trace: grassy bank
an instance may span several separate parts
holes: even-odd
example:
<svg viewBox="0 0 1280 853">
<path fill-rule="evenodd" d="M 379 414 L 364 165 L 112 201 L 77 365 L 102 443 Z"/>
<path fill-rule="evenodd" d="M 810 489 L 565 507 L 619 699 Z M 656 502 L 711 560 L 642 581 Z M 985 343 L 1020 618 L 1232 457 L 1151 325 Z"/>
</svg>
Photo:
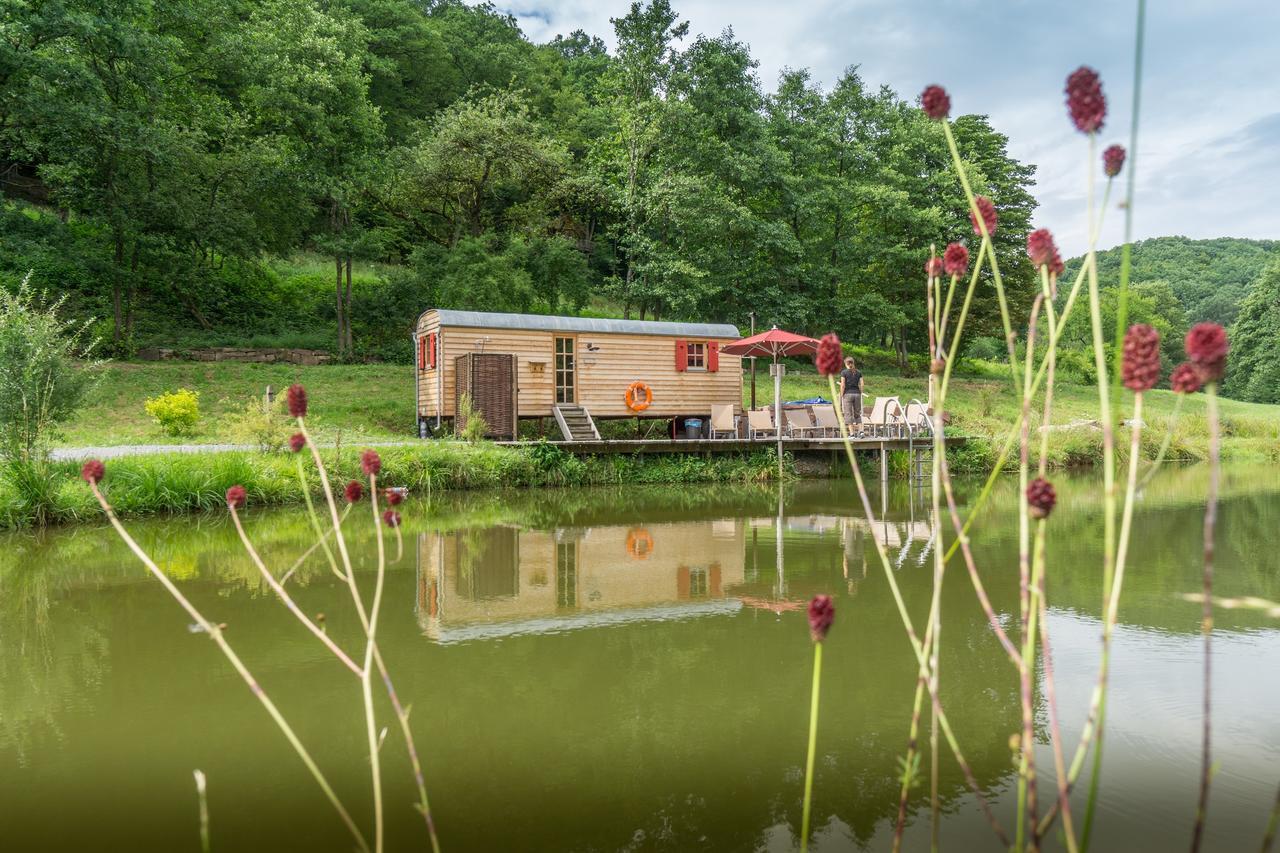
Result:
<svg viewBox="0 0 1280 853">
<path fill-rule="evenodd" d="M 67 427 L 59 443 L 66 446 L 236 442 L 231 420 L 270 386 L 278 390 L 300 381 L 310 390 L 312 427 L 323 437 L 348 443 L 373 440 L 402 440 L 410 437 L 413 423 L 412 369 L 402 365 L 303 366 L 220 363 L 119 363 L 108 365 L 88 404 Z M 978 365 L 978 372 L 952 379 L 950 432 L 978 439 L 1002 436 L 1017 416 L 1017 404 L 1007 372 Z M 1101 434 L 1096 425 L 1096 390 L 1091 386 L 1062 383 L 1057 386 L 1049 451 L 1052 464 L 1062 466 L 1090 464 L 1101 456 Z M 1280 452 L 1280 406 L 1222 400 L 1225 457 L 1239 460 L 1276 461 Z M 142 408 L 147 398 L 182 387 L 200 392 L 201 420 L 193 436 L 177 439 L 164 435 Z M 1207 436 L 1203 394 L 1186 399 L 1169 448 L 1172 459 L 1193 460 L 1204 458 Z M 905 401 L 927 397 L 925 377 L 905 378 L 887 370 L 869 369 L 865 383 L 868 396 L 895 395 Z M 1170 391 L 1152 391 L 1146 395 L 1144 442 L 1153 454 L 1171 420 L 1176 397 Z M 783 383 L 783 400 L 827 396 L 827 384 L 810 369 L 796 367 Z M 956 461 L 965 470 L 987 470 L 995 459 L 988 442 L 974 441 Z M 772 383 L 763 369 L 757 383 L 757 406 L 772 404 Z M 631 437 L 634 424 L 624 421 L 612 426 Z M 1131 395 L 1122 396 L 1121 416 L 1127 418 Z M 1039 402 L 1032 408 L 1033 430 L 1039 428 Z M 744 381 L 744 404 L 750 401 L 749 383 Z"/>
<path fill-rule="evenodd" d="M 771 452 L 704 458 L 700 456 L 608 456 L 580 458 L 547 444 L 520 449 L 456 442 L 434 442 L 417 446 L 382 448 L 382 483 L 406 487 L 420 497 L 444 490 L 547 487 L 554 486 L 764 482 L 777 477 L 776 459 Z M 120 514 L 127 516 L 206 510 L 222 507 L 228 487 L 243 484 L 255 506 L 286 504 L 303 500 L 293 454 L 223 453 L 199 453 L 140 455 L 108 460 L 104 491 Z M 30 476 L 0 476 L 0 528 L 21 528 L 43 523 L 64 523 L 100 518 L 101 512 L 79 476 L 79 462 L 60 462 Z M 338 485 L 361 477 L 358 444 L 342 448 L 322 450 L 332 482 Z M 309 491 L 320 496 L 322 487 L 312 465 L 304 465 Z"/>
</svg>

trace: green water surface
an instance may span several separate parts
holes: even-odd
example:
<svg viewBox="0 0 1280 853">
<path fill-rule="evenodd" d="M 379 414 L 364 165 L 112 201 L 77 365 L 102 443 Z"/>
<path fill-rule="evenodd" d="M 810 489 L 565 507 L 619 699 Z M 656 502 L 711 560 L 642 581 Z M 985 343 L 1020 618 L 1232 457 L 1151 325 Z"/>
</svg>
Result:
<svg viewBox="0 0 1280 853">
<path fill-rule="evenodd" d="M 925 494 L 901 484 L 871 495 L 879 520 L 868 524 L 847 481 L 764 488 L 713 486 L 488 494 L 406 502 L 403 551 L 388 572 L 381 643 L 416 732 L 443 847 L 448 851 L 794 850 L 798 845 L 812 653 L 803 606 L 816 593 L 835 596 L 837 619 L 825 649 L 812 844 L 819 851 L 889 849 L 915 678 L 913 659 L 873 542 L 883 541 L 917 625 L 928 607 L 935 532 Z M 212 645 L 106 527 L 85 526 L 0 540 L 0 851 L 199 851 L 194 769 L 207 775 L 214 851 L 350 851 L 351 839 L 266 714 Z M 1204 470 L 1163 472 L 1141 495 L 1117 636 L 1096 850 L 1182 850 L 1190 840 L 1199 768 L 1202 647 L 1198 606 L 1178 597 L 1199 590 Z M 133 523 L 137 537 L 187 595 L 217 623 L 295 726 L 360 822 L 372 821 L 364 721 L 358 681 L 273 598 L 224 517 L 213 515 Z M 1280 619 L 1237 609 L 1219 612 L 1213 643 L 1215 776 L 1206 849 L 1257 850 L 1280 775 Z M 959 558 L 948 569 L 943 595 L 942 696 L 961 745 L 1005 827 L 1012 831 L 1016 780 L 1008 738 L 1020 728 L 1016 674 L 994 639 Z M 1050 522 L 1050 625 L 1065 740 L 1074 749 L 1097 671 L 1101 600 L 1099 482 L 1089 474 L 1058 478 L 1060 503 Z M 1280 480 L 1270 468 L 1228 469 L 1218 533 L 1218 594 L 1280 599 Z M 1017 614 L 1016 483 L 1008 479 L 975 529 L 974 550 L 993 603 L 1012 633 Z M 402 742 L 381 695 L 389 850 L 424 850 L 426 839 Z M 317 552 L 288 582 L 300 604 L 355 656 L 363 650 L 348 592 Z M 950 755 L 940 765 L 944 849 L 1000 849 Z M 249 510 L 248 527 L 269 565 L 281 574 L 312 541 L 301 512 Z M 371 591 L 375 551 L 371 527 L 363 511 L 346 522 L 361 586 Z M 928 753 L 911 804 L 907 849 L 929 849 Z M 1048 711 L 1041 692 L 1037 708 L 1038 761 L 1049 770 Z M 977 484 L 961 484 L 961 504 L 973 498 Z"/>
</svg>

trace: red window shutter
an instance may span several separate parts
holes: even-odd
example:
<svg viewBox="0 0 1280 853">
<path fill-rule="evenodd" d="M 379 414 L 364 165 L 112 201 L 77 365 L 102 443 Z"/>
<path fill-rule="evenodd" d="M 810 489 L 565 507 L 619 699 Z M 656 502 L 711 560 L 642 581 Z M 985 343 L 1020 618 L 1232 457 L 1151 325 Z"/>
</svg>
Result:
<svg viewBox="0 0 1280 853">
<path fill-rule="evenodd" d="M 707 370 L 710 372 L 717 372 L 719 366 L 718 359 L 719 343 L 711 340 L 707 345 Z"/>
<path fill-rule="evenodd" d="M 686 372 L 688 364 L 687 341 L 678 339 L 675 343 L 675 368 L 677 372 Z"/>
<path fill-rule="evenodd" d="M 437 366 L 437 335 L 431 332 L 427 337 L 427 349 L 429 366 L 433 369 Z"/>
<path fill-rule="evenodd" d="M 425 336 L 420 336 L 418 340 L 417 354 L 418 370 L 425 370 L 426 366 L 426 340 Z"/>
</svg>

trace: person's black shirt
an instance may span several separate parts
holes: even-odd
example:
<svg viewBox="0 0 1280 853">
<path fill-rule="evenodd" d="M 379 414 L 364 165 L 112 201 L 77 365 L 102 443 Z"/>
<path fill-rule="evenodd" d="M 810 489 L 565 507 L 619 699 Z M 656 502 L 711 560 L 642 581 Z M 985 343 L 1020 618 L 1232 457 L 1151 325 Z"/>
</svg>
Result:
<svg viewBox="0 0 1280 853">
<path fill-rule="evenodd" d="M 844 394 L 852 393 L 861 394 L 860 386 L 862 378 L 862 374 L 856 369 L 845 368 L 841 372 L 840 376 L 844 381 Z"/>
</svg>

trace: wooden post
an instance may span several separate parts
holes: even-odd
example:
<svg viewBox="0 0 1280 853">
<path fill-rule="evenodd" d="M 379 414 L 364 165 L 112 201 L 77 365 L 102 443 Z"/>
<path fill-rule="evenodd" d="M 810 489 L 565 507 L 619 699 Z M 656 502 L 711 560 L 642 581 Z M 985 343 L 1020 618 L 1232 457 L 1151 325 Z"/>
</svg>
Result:
<svg viewBox="0 0 1280 853">
<path fill-rule="evenodd" d="M 882 486 L 887 486 L 888 478 L 888 465 L 886 445 L 882 442 L 880 446 L 880 477 Z"/>
</svg>

